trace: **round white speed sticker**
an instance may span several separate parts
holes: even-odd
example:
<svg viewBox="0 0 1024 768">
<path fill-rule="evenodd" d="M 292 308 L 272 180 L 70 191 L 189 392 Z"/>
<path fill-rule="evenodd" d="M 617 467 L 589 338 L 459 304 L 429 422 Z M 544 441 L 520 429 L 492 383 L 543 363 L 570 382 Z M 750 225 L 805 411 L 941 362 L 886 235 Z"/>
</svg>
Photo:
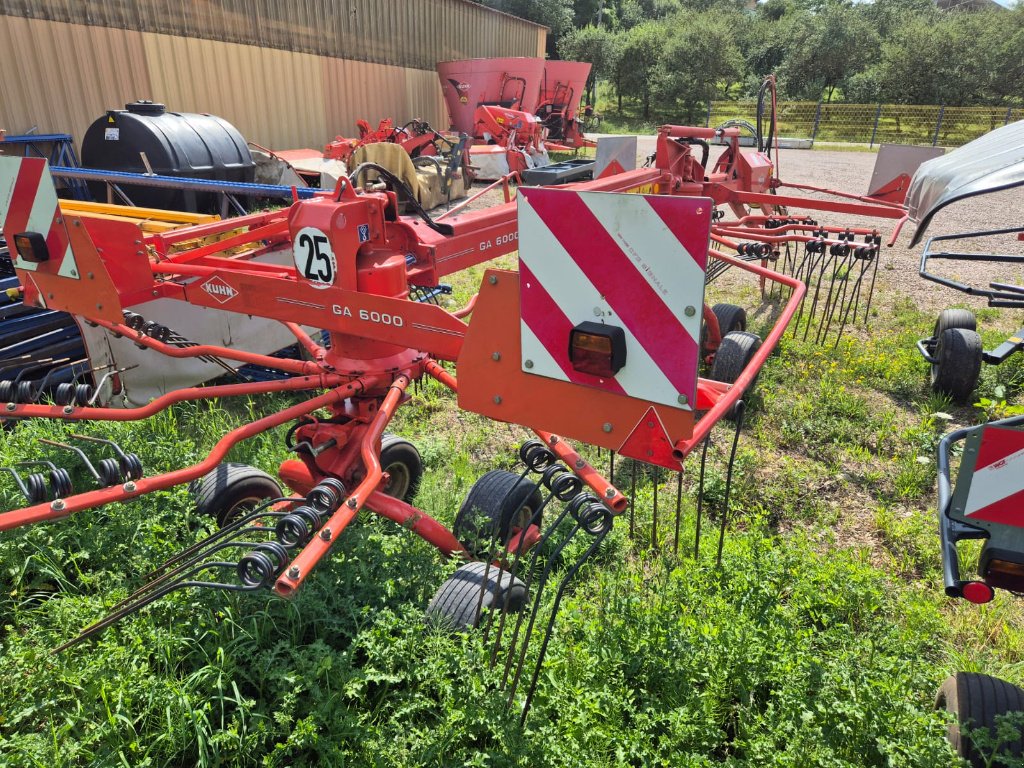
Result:
<svg viewBox="0 0 1024 768">
<path fill-rule="evenodd" d="M 293 249 L 295 265 L 300 275 L 310 282 L 314 288 L 326 288 L 332 286 L 337 276 L 337 263 L 328 236 L 322 231 L 313 227 L 304 227 L 298 233 L 294 241 Z"/>
</svg>

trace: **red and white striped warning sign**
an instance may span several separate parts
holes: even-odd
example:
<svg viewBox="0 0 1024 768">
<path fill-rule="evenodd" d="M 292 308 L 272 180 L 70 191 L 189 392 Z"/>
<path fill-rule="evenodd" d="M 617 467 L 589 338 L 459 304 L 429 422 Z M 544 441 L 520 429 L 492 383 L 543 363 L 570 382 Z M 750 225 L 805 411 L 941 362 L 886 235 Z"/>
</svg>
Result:
<svg viewBox="0 0 1024 768">
<path fill-rule="evenodd" d="M 978 449 L 977 459 L 963 508 L 963 514 L 968 518 L 1024 527 L 1024 431 L 1017 429 L 986 426 L 983 431 Z"/>
<path fill-rule="evenodd" d="M 41 271 L 73 279 L 81 279 L 61 217 L 58 199 L 47 161 L 41 158 L 0 157 L 0 216 L 15 268 L 20 270 Z M 45 238 L 50 258 L 41 264 L 24 260 L 14 248 L 14 236 L 24 232 L 41 233 Z"/>
<path fill-rule="evenodd" d="M 677 408 L 690 408 L 695 401 L 701 324 L 712 202 L 704 198 L 569 191 L 549 188 L 522 188 L 518 204 L 522 345 L 522 368 L 529 373 L 590 386 Z M 574 370 L 568 355 L 571 329 L 587 320 L 623 328 L 626 340 L 626 365 L 613 377 L 600 377 Z"/>
</svg>

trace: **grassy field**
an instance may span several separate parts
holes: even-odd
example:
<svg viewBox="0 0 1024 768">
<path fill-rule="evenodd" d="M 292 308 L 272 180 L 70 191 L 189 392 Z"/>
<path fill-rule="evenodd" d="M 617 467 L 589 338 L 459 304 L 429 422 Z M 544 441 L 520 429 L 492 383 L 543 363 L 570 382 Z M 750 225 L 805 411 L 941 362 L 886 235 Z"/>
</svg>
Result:
<svg viewBox="0 0 1024 768">
<path fill-rule="evenodd" d="M 897 297 L 881 296 L 870 324 L 832 351 L 788 335 L 762 374 L 740 445 L 722 565 L 713 558 L 729 428 L 717 426 L 707 487 L 712 514 L 699 558 L 692 557 L 694 462 L 687 467 L 681 553 L 675 556 L 663 529 L 658 550 L 617 522 L 610 543 L 566 597 L 529 720 L 520 729 L 517 709 L 506 711 L 479 635 L 450 635 L 423 622 L 424 607 L 453 566 L 416 537 L 376 518 L 361 516 L 294 600 L 207 592 L 178 592 L 92 641 L 58 656 L 49 651 L 130 591 L 153 565 L 211 530 L 211 521 L 196 518 L 184 487 L 0 537 L 0 766 L 711 766 L 954 766 L 932 699 L 938 683 L 954 669 L 984 671 L 1022 682 L 1024 642 L 1019 604 L 1004 596 L 979 609 L 942 596 L 935 517 L 933 451 L 941 434 L 980 415 L 932 397 L 913 343 L 934 321 Z M 416 503 L 448 524 L 474 479 L 492 467 L 510 467 L 525 432 L 458 411 L 452 394 L 427 386 L 399 414 L 393 429 L 417 443 L 428 468 Z M 102 430 L 140 453 L 150 473 L 198 461 L 225 429 L 288 401 L 269 398 L 258 401 L 188 405 L 137 426 L 112 425 Z M 63 434 L 62 426 L 29 423 L 2 434 L 4 461 L 39 455 L 38 438 Z M 230 457 L 271 471 L 286 456 L 280 431 L 243 443 Z M 985 372 L 979 396 L 1014 401 L 1024 383 L 1024 369 L 1012 362 Z M 637 532 L 650 530 L 652 486 L 641 482 L 634 511 Z M 1000 316 L 982 315 L 989 345 L 1008 329 Z M 457 283 L 455 300 L 464 300 L 481 278 L 475 269 Z M 661 498 L 674 497 L 675 479 L 661 475 Z M 737 294 L 748 307 L 760 301 L 754 291 Z"/>
</svg>

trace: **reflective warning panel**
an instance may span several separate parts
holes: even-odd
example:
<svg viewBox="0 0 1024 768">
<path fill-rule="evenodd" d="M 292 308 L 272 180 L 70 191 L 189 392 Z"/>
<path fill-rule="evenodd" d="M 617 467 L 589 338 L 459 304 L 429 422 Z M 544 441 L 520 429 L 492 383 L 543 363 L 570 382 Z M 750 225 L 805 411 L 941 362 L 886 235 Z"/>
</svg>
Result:
<svg viewBox="0 0 1024 768">
<path fill-rule="evenodd" d="M 20 270 L 37 271 L 73 279 L 81 279 L 63 222 L 57 196 L 47 161 L 42 158 L 1 157 L 0 162 L 0 216 L 15 268 Z M 40 248 L 41 255 L 34 261 L 23 258 L 15 241 L 15 235 L 29 233 L 40 236 L 45 243 L 45 248 Z"/>
<path fill-rule="evenodd" d="M 711 219 L 712 200 L 704 198 L 571 191 L 548 188 L 520 188 L 518 203 L 522 364 L 524 372 L 622 394 L 662 405 L 690 409 L 695 400 L 700 353 L 699 344 Z"/>
<path fill-rule="evenodd" d="M 952 503 L 959 517 L 970 522 L 983 521 L 1020 527 L 1024 527 L 1024 430 L 1011 427 L 986 426 L 981 429 L 980 440 L 969 440 L 966 445 L 963 464 Z M 977 454 L 973 469 L 966 478 L 965 471 L 971 456 Z"/>
</svg>

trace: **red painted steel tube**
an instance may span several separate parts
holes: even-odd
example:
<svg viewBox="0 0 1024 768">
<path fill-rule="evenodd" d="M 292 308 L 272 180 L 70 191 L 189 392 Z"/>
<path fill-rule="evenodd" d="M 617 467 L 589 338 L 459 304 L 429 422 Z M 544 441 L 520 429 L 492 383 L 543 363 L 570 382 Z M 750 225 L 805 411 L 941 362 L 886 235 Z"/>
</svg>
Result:
<svg viewBox="0 0 1024 768">
<path fill-rule="evenodd" d="M 517 183 L 520 183 L 518 172 L 512 172 L 498 179 L 486 187 L 476 192 L 470 197 L 436 217 L 434 220 L 439 222 L 447 217 L 455 214 L 499 185 L 502 185 L 506 191 L 506 198 L 508 198 L 508 181 L 514 176 Z"/>
<path fill-rule="evenodd" d="M 891 207 L 899 209 L 902 214 L 907 209 L 902 204 L 861 195 L 803 184 L 787 182 L 779 182 L 776 186 L 803 190 L 828 194 L 840 197 L 857 200 L 863 202 L 884 206 Z"/>
<path fill-rule="evenodd" d="M 902 229 L 909 219 L 909 214 L 898 221 L 890 238 L 887 244 L 888 248 L 894 246 L 896 241 L 897 240 Z M 1021 239 L 1024 239 L 1023 235 Z"/>
<path fill-rule="evenodd" d="M 168 246 L 187 241 L 202 238 L 245 227 L 262 227 L 276 220 L 283 221 L 287 220 L 288 208 L 277 211 L 260 213 L 202 224 L 162 233 L 148 235 L 145 240 L 158 246 L 158 250 L 165 253 Z"/>
<path fill-rule="evenodd" d="M 182 348 L 170 346 L 157 341 L 119 323 L 112 323 L 104 320 L 85 318 L 89 322 L 93 322 L 112 332 L 120 334 L 133 341 L 170 357 L 179 358 L 190 358 L 204 356 L 213 356 L 268 367 L 297 375 L 315 375 L 323 372 L 321 367 L 317 362 L 289 360 L 211 345 L 200 345 Z"/>
<path fill-rule="evenodd" d="M 453 391 L 458 392 L 457 379 L 435 360 L 429 359 L 424 364 L 424 371 L 425 373 L 446 386 Z"/>
<path fill-rule="evenodd" d="M 151 268 L 155 274 L 178 274 L 188 276 L 202 276 L 212 274 L 216 271 L 248 272 L 283 277 L 294 277 L 295 272 L 294 268 L 259 262 L 248 259 L 207 256 L 201 264 L 184 264 L 168 261 L 152 263 Z"/>
<path fill-rule="evenodd" d="M 899 219 L 905 215 L 905 210 L 876 204 L 853 203 L 771 194 L 735 191 L 719 186 L 726 201 L 755 205 L 763 205 L 777 207 L 790 207 L 800 209 L 821 210 L 847 214 L 890 219 Z M 710 196 L 718 198 L 714 193 Z"/>
<path fill-rule="evenodd" d="M 726 138 L 738 137 L 740 134 L 740 128 L 734 127 L 721 129 L 706 127 L 665 125 L 658 128 L 658 133 L 664 132 L 670 138 L 701 138 L 706 139 L 719 137 Z"/>
<path fill-rule="evenodd" d="M 71 421 L 93 420 L 102 421 L 135 421 L 145 419 L 180 402 L 289 391 L 298 391 L 339 386 L 347 382 L 347 377 L 333 374 L 324 374 L 316 376 L 298 377 L 284 380 L 188 388 L 173 391 L 157 398 L 144 406 L 130 409 L 7 403 L 2 414 L 5 418 L 50 418 Z"/>
<path fill-rule="evenodd" d="M 382 469 L 376 447 L 386 426 L 390 421 L 410 382 L 407 376 L 398 376 L 392 383 L 373 420 L 364 432 L 361 443 L 361 454 L 366 472 L 366 476 L 333 515 L 326 522 L 318 535 L 313 538 L 291 562 L 285 571 L 277 580 L 274 589 L 279 595 L 288 597 L 300 587 L 306 577 L 328 551 L 340 534 L 354 518 L 369 496 L 380 484 L 382 477 Z"/>
<path fill-rule="evenodd" d="M 298 324 L 290 322 L 284 322 L 285 327 L 292 333 L 307 352 L 317 360 L 323 360 L 326 355 L 326 349 L 322 346 L 316 343 Z"/>
<path fill-rule="evenodd" d="M 806 291 L 806 287 L 804 283 L 792 277 L 773 271 L 750 262 L 745 262 L 709 249 L 709 254 L 736 267 L 791 287 L 793 291 L 774 326 L 760 347 L 729 390 L 696 424 L 692 436 L 688 439 L 677 442 L 673 449 L 673 456 L 681 461 L 696 446 L 705 438 L 712 428 L 740 397 L 742 392 L 748 387 L 778 343 L 795 313 Z"/>
<path fill-rule="evenodd" d="M 419 509 L 401 500 L 375 490 L 370 493 L 365 502 L 365 507 L 375 513 L 411 530 L 447 556 L 457 553 L 466 553 L 465 548 L 451 532 L 440 523 Z"/>
<path fill-rule="evenodd" d="M 208 473 L 223 460 L 228 452 L 236 443 L 322 407 L 328 406 L 344 400 L 355 391 L 364 389 L 364 383 L 358 380 L 312 399 L 232 430 L 219 440 L 204 460 L 192 466 L 154 477 L 146 477 L 120 485 L 88 492 L 50 503 L 45 503 L 0 514 L 0 531 L 40 522 L 62 518 L 77 512 L 115 502 L 127 500 L 149 493 L 189 482 Z"/>
<path fill-rule="evenodd" d="M 573 471 L 596 493 L 603 503 L 616 513 L 622 513 L 628 507 L 628 500 L 620 491 L 613 486 L 575 451 L 570 444 L 559 437 L 550 433 L 539 430 L 534 430 L 535 434 Z"/>
<path fill-rule="evenodd" d="M 462 308 L 451 313 L 455 318 L 463 319 L 472 313 L 479 296 L 476 292 L 469 300 L 465 307 Z"/>
</svg>

